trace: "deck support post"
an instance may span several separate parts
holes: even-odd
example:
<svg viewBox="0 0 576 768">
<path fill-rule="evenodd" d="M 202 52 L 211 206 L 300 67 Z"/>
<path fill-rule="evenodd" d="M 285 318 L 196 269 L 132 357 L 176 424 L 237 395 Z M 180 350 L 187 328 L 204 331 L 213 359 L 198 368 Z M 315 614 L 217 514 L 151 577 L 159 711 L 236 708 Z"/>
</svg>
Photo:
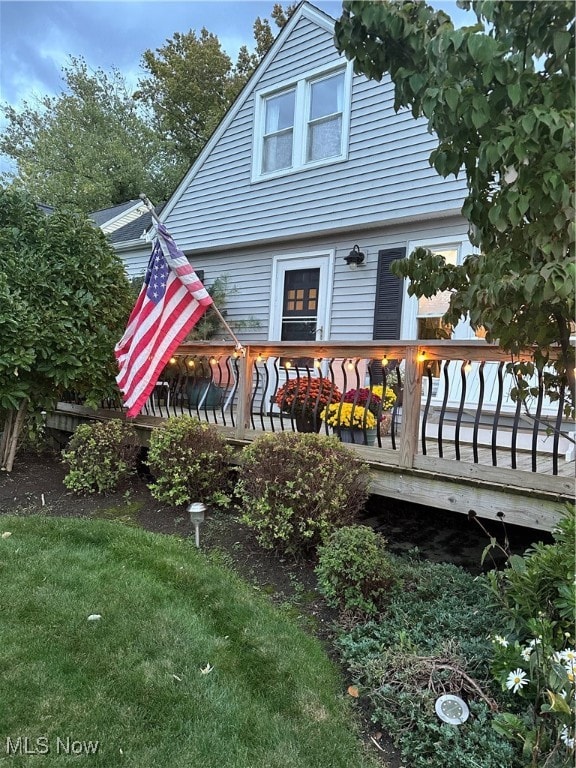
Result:
<svg viewBox="0 0 576 768">
<path fill-rule="evenodd" d="M 237 419 L 235 431 L 235 435 L 237 439 L 245 439 L 246 435 L 246 430 L 250 428 L 250 421 L 251 403 L 253 384 L 253 371 L 255 356 L 248 345 L 244 349 L 243 354 L 239 362 L 239 378 L 237 414 Z"/>
<path fill-rule="evenodd" d="M 402 409 L 402 425 L 399 448 L 399 463 L 400 467 L 412 468 L 414 464 L 414 457 L 418 451 L 422 382 L 423 363 L 420 359 L 421 349 L 413 347 L 407 347 L 405 357 L 404 385 Z"/>
</svg>

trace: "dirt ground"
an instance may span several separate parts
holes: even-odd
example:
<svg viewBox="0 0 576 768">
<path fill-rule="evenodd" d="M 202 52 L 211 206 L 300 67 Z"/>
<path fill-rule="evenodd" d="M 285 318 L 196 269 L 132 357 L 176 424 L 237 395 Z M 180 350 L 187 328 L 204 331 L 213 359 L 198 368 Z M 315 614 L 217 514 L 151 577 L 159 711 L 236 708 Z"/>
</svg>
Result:
<svg viewBox="0 0 576 768">
<path fill-rule="evenodd" d="M 40 456 L 33 453 L 18 456 L 12 473 L 0 472 L 0 514 L 39 514 L 81 517 L 101 517 L 138 525 L 157 533 L 194 537 L 194 530 L 186 513 L 155 501 L 149 493 L 144 475 L 136 478 L 114 494 L 77 496 L 68 491 L 63 484 L 65 468 L 55 453 Z M 209 511 L 206 521 L 201 528 L 201 549 L 218 552 L 225 562 L 262 593 L 291 614 L 303 627 L 321 639 L 331 657 L 338 661 L 332 642 L 336 612 L 327 606 L 318 592 L 313 563 L 283 558 L 260 547 L 251 531 L 233 514 Z M 466 517 L 373 497 L 366 506 L 364 522 L 382 532 L 392 552 L 402 553 L 417 547 L 423 557 L 436 561 L 452 562 L 479 573 L 481 553 L 487 542 L 486 535 Z M 401 768 L 402 762 L 386 735 L 379 732 L 356 701 L 360 711 L 364 741 L 367 748 L 388 768 Z M 507 531 L 513 551 L 522 553 L 535 539 L 535 532 L 512 528 Z M 492 526 L 491 533 L 502 540 L 502 529 Z M 349 684 L 343 672 L 343 688 Z"/>
</svg>

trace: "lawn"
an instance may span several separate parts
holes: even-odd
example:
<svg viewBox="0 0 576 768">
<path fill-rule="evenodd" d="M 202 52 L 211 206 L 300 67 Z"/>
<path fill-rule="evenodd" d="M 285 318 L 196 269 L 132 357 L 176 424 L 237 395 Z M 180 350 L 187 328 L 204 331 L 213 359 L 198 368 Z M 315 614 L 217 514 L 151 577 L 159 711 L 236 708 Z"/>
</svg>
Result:
<svg viewBox="0 0 576 768">
<path fill-rule="evenodd" d="M 0 529 L 0 619 L 0 764 L 15 766 L 77 765 L 182 768 L 201 766 L 208 768 L 332 768 L 371 765 L 362 748 L 338 673 L 315 638 L 309 636 L 234 574 L 195 550 L 189 540 L 155 534 L 102 520 L 2 516 Z"/>
</svg>

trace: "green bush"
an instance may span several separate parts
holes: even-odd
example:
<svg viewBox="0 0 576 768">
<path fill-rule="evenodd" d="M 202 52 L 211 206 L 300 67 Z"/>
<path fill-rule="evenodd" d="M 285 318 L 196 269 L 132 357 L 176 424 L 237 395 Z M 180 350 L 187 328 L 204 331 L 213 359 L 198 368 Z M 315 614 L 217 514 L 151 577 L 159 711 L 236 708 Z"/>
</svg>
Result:
<svg viewBox="0 0 576 768">
<path fill-rule="evenodd" d="M 316 568 L 319 589 L 329 605 L 339 608 L 359 617 L 364 617 L 376 615 L 389 599 L 391 588 L 395 578 L 389 555 L 386 549 L 386 540 L 367 526 L 354 525 L 341 528 L 331 533 L 318 549 L 318 564 Z"/>
<path fill-rule="evenodd" d="M 493 608 L 489 594 L 481 585 L 484 577 L 475 577 L 454 565 L 432 563 L 389 555 L 396 581 L 391 591 L 391 600 L 378 619 L 342 629 L 337 642 L 350 679 L 358 685 L 362 699 L 366 698 L 372 713 L 372 720 L 388 732 L 411 768 L 426 768 L 431 765 L 453 765 L 465 768 L 519 768 L 520 764 L 512 747 L 492 729 L 493 717 L 489 702 L 500 703 L 502 694 L 490 675 L 490 643 L 485 639 L 502 620 L 502 614 Z M 449 692 L 461 695 L 468 703 L 472 715 L 465 724 L 457 727 L 440 722 L 433 706 L 438 695 Z"/>
<path fill-rule="evenodd" d="M 170 419 L 161 426 L 152 431 L 149 445 L 148 464 L 155 481 L 149 485 L 153 498 L 177 506 L 197 501 L 219 505 L 229 502 L 229 462 L 233 451 L 213 426 L 187 416 Z"/>
<path fill-rule="evenodd" d="M 135 473 L 136 461 L 140 448 L 137 443 L 135 429 L 121 420 L 112 420 L 105 422 L 96 422 L 78 425 L 67 447 L 62 453 L 63 462 L 68 465 L 68 472 L 64 479 L 65 486 L 76 493 L 102 493 L 115 490 L 124 479 Z"/>
<path fill-rule="evenodd" d="M 336 439 L 311 433 L 282 432 L 261 436 L 243 451 L 240 478 L 236 491 L 242 503 L 242 521 L 257 531 L 257 539 L 263 547 L 288 552 L 293 554 L 312 551 L 333 529 L 352 523 L 367 499 L 368 468 Z"/>
<path fill-rule="evenodd" d="M 507 695 L 506 710 L 498 715 L 494 728 L 501 734 L 521 746 L 526 765 L 534 767 L 544 765 L 554 768 L 574 766 L 575 751 L 576 683 L 576 643 L 574 621 L 576 611 L 574 587 L 575 579 L 574 547 L 575 533 L 575 508 L 570 504 L 554 533 L 554 544 L 539 542 L 530 547 L 523 557 L 511 556 L 504 572 L 488 574 L 490 589 L 505 617 L 496 633 L 492 635 L 493 653 L 493 675 Z"/>
</svg>

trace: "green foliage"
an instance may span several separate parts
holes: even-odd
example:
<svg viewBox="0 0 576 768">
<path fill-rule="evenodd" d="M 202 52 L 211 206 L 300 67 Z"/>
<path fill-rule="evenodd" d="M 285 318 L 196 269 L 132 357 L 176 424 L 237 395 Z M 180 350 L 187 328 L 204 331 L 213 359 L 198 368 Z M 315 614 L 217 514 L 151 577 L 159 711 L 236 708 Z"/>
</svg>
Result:
<svg viewBox="0 0 576 768">
<path fill-rule="evenodd" d="M 130 307 L 129 289 L 123 266 L 101 232 L 82 216 L 64 212 L 55 212 L 49 216 L 44 215 L 29 197 L 14 190 L 0 188 L 0 344 L 0 408 L 9 412 L 28 405 L 31 411 L 40 411 L 54 404 L 66 389 L 75 389 L 92 406 L 116 392 L 115 376 L 117 369 L 112 349 L 123 332 Z"/>
<path fill-rule="evenodd" d="M 498 716 L 495 726 L 499 733 L 521 744 L 526 765 L 568 766 L 574 764 L 575 675 L 576 661 L 574 621 L 576 613 L 574 546 L 575 536 L 575 511 L 573 506 L 568 506 L 554 534 L 554 544 L 535 543 L 523 556 L 512 556 L 504 572 L 490 574 L 489 583 L 491 594 L 504 615 L 499 634 L 493 635 L 493 673 L 503 689 L 509 691 L 508 711 Z"/>
<path fill-rule="evenodd" d="M 318 549 L 318 564 L 316 568 L 319 589 L 326 599 L 327 603 L 357 616 L 371 616 L 377 614 L 389 599 L 392 585 L 395 577 L 387 550 L 385 539 L 367 526 L 346 526 L 331 533 Z"/>
<path fill-rule="evenodd" d="M 258 542 L 266 548 L 274 548 L 294 554 L 313 550 L 333 529 L 350 524 L 363 506 L 367 497 L 368 468 L 336 439 L 314 434 L 282 432 L 262 436 L 243 450 L 240 475 L 237 492 L 242 502 L 242 520 L 257 531 Z"/>
<path fill-rule="evenodd" d="M 221 334 L 227 336 L 228 332 L 214 308 L 215 305 L 222 316 L 226 319 L 227 313 L 226 306 L 230 296 L 238 292 L 237 288 L 230 284 L 229 276 L 225 274 L 216 278 L 211 285 L 206 288 L 214 303 L 214 306 L 211 305 L 188 335 L 185 341 L 206 340 L 212 339 Z M 230 324 L 235 332 L 243 330 L 257 328 L 259 324 L 252 317 L 244 320 L 237 320 Z"/>
<path fill-rule="evenodd" d="M 67 447 L 62 453 L 63 462 L 68 465 L 68 472 L 64 479 L 65 486 L 76 493 L 102 493 L 116 490 L 120 483 L 135 472 L 136 459 L 140 449 L 137 443 L 134 428 L 121 420 L 111 420 L 106 422 L 98 422 L 82 424 L 77 427 Z"/>
<path fill-rule="evenodd" d="M 186 416 L 170 419 L 151 433 L 148 457 L 148 464 L 155 480 L 149 487 L 154 498 L 173 505 L 178 506 L 197 501 L 219 505 L 229 502 L 229 462 L 233 451 L 215 427 Z"/>
<path fill-rule="evenodd" d="M 224 50 L 218 37 L 203 27 L 199 33 L 192 29 L 183 34 L 177 32 L 157 51 L 146 50 L 142 57 L 142 68 L 148 73 L 139 82 L 135 98 L 148 106 L 153 114 L 153 126 L 177 155 L 189 164 L 193 162 L 273 42 L 274 37 L 268 20 L 258 17 L 254 22 L 253 31 L 256 50 L 251 54 L 246 46 L 241 46 L 235 65 Z M 281 4 L 276 4 L 271 15 L 278 27 L 282 27 L 293 10 L 293 5 L 283 9 Z"/>
<path fill-rule="evenodd" d="M 166 199 L 185 170 L 185 164 L 176 162 L 158 134 L 149 126 L 147 117 L 129 92 L 124 76 L 117 69 L 108 74 L 101 69 L 91 72 L 83 58 L 72 58 L 69 66 L 62 70 L 67 89 L 55 97 L 44 96 L 35 104 L 24 103 L 20 110 L 8 105 L 0 107 L 7 123 L 0 137 L 0 151 L 12 158 L 18 166 L 14 176 L 5 179 L 24 189 L 38 201 L 54 206 L 65 206 L 88 212 L 134 199 L 144 190 L 155 200 Z"/>
<path fill-rule="evenodd" d="M 480 765 L 495 768 L 511 768 L 516 765 L 513 748 L 499 737 L 491 728 L 490 702 L 500 693 L 490 680 L 490 648 L 485 636 L 501 621 L 501 616 L 493 609 L 489 595 L 481 586 L 483 577 L 474 577 L 459 567 L 390 556 L 396 584 L 391 591 L 391 600 L 377 619 L 342 630 L 337 642 L 350 675 L 370 704 L 373 720 L 389 732 L 407 762 L 414 768 L 426 768 L 437 763 L 438 755 L 442 753 L 442 764 L 476 768 Z M 457 693 L 468 701 L 473 716 L 458 728 L 439 722 L 433 703 L 439 694 L 447 692 Z"/>
<path fill-rule="evenodd" d="M 410 107 L 415 118 L 424 117 L 440 142 L 429 159 L 440 176 L 465 174 L 469 191 L 461 213 L 470 221 L 470 238 L 480 251 L 458 266 L 449 265 L 425 249 L 417 249 L 408 260 L 398 260 L 392 268 L 396 275 L 410 278 L 410 294 L 429 296 L 444 289 L 453 291 L 445 321 L 453 326 L 468 312 L 473 328 L 485 327 L 488 341 L 498 339 L 501 346 L 513 354 L 524 348 L 535 347 L 534 362 L 541 370 L 549 361 L 557 372 L 545 381 L 547 391 L 555 395 L 565 386 L 574 407 L 574 350 L 570 343 L 570 324 L 575 314 L 574 131 L 574 7 L 571 1 L 509 3 L 503 0 L 462 0 L 461 7 L 475 11 L 477 24 L 455 29 L 448 16 L 421 2 L 378 3 L 347 0 L 336 28 L 337 48 L 353 60 L 355 71 L 379 80 L 387 72 L 395 85 L 395 108 Z M 552 362 L 552 345 L 561 347 L 560 361 Z"/>
</svg>

